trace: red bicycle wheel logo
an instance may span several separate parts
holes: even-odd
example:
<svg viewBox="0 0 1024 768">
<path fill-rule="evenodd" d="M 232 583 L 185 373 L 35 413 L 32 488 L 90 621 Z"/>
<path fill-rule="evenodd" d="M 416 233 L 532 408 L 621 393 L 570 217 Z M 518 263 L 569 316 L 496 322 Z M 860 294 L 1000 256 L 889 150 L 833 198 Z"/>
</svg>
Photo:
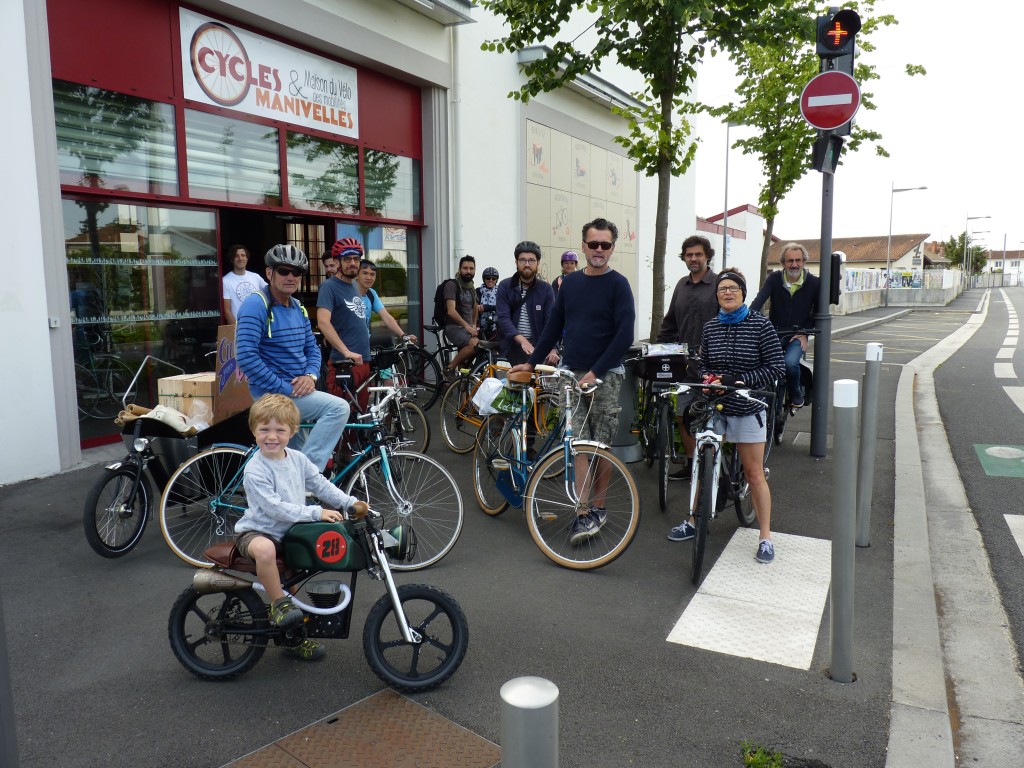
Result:
<svg viewBox="0 0 1024 768">
<path fill-rule="evenodd" d="M 249 90 L 250 63 L 244 47 L 235 33 L 221 23 L 208 22 L 201 25 L 193 35 L 190 47 L 190 58 L 192 71 L 199 86 L 212 100 L 224 106 L 234 106 L 243 101 Z"/>
</svg>

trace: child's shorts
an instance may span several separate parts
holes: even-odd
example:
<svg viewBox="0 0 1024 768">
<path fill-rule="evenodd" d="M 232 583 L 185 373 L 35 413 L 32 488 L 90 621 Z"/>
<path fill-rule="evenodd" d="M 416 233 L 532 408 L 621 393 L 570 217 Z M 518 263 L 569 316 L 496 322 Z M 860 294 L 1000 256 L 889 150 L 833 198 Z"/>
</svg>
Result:
<svg viewBox="0 0 1024 768">
<path fill-rule="evenodd" d="M 277 554 L 282 555 L 283 551 L 281 542 L 266 534 L 259 531 L 246 531 L 235 536 L 235 544 L 236 548 L 243 557 L 253 559 L 249 554 L 249 545 L 254 538 L 261 537 L 269 539 L 275 543 Z"/>
</svg>

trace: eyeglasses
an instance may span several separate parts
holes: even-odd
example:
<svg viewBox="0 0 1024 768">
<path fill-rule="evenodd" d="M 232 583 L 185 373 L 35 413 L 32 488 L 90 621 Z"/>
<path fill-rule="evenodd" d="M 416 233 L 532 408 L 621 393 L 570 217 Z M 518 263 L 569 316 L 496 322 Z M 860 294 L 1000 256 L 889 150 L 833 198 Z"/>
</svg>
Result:
<svg viewBox="0 0 1024 768">
<path fill-rule="evenodd" d="M 362 257 L 359 255 L 344 255 L 340 257 L 340 261 L 359 261 Z"/>
<path fill-rule="evenodd" d="M 499 278 L 493 277 L 485 277 L 484 280 L 487 281 L 497 280 Z"/>
<path fill-rule="evenodd" d="M 275 273 L 281 276 L 288 276 L 299 277 L 303 274 L 302 270 L 296 268 L 282 267 L 275 267 Z"/>
<path fill-rule="evenodd" d="M 717 289 L 717 293 L 719 294 L 736 293 L 741 292 L 741 288 L 737 286 L 722 286 Z"/>
<path fill-rule="evenodd" d="M 802 265 L 803 261 L 802 259 L 786 259 L 784 263 L 787 265 L 799 266 Z"/>
<path fill-rule="evenodd" d="M 586 241 L 586 246 L 592 250 L 610 250 L 614 247 L 614 243 L 607 241 Z"/>
<path fill-rule="evenodd" d="M 526 265 L 536 265 L 539 261 L 537 259 L 529 258 L 523 259 L 525 258 L 518 258 L 517 261 L 518 263 Z"/>
</svg>

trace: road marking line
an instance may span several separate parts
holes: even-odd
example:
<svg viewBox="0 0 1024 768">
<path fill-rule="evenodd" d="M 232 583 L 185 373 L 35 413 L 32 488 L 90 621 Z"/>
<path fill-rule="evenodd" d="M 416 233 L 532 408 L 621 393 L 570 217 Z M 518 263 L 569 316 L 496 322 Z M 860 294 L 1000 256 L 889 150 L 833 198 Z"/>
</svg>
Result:
<svg viewBox="0 0 1024 768">
<path fill-rule="evenodd" d="M 994 378 L 1016 378 L 1013 365 L 1012 363 L 994 363 Z"/>
<path fill-rule="evenodd" d="M 1015 387 L 1003 386 L 1004 391 L 1015 405 L 1024 413 L 1024 387 Z"/>
<path fill-rule="evenodd" d="M 1024 554 L 1024 516 L 1018 515 L 1012 515 L 1006 514 L 1004 517 L 1016 543 L 1023 556 Z"/>
<path fill-rule="evenodd" d="M 831 543 L 827 540 L 775 533 L 776 560 L 766 567 L 754 559 L 760 533 L 755 529 L 740 528 L 736 530 L 722 554 L 668 636 L 666 641 L 805 670 L 810 668 L 829 589 L 831 573 Z"/>
<path fill-rule="evenodd" d="M 1015 351 L 1015 347 L 1003 347 L 998 350 L 996 355 L 996 359 L 1012 358 Z"/>
</svg>

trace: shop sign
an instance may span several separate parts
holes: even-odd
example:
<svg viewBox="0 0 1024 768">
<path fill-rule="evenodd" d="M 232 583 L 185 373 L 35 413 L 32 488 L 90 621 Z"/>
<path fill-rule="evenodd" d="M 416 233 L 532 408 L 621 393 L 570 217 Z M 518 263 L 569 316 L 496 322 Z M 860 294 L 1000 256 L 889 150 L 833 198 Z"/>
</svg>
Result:
<svg viewBox="0 0 1024 768">
<path fill-rule="evenodd" d="M 350 138 L 358 138 L 357 71 L 353 68 L 180 8 L 183 90 L 186 98 L 206 104 L 233 109 L 251 115 L 283 121 Z"/>
</svg>

